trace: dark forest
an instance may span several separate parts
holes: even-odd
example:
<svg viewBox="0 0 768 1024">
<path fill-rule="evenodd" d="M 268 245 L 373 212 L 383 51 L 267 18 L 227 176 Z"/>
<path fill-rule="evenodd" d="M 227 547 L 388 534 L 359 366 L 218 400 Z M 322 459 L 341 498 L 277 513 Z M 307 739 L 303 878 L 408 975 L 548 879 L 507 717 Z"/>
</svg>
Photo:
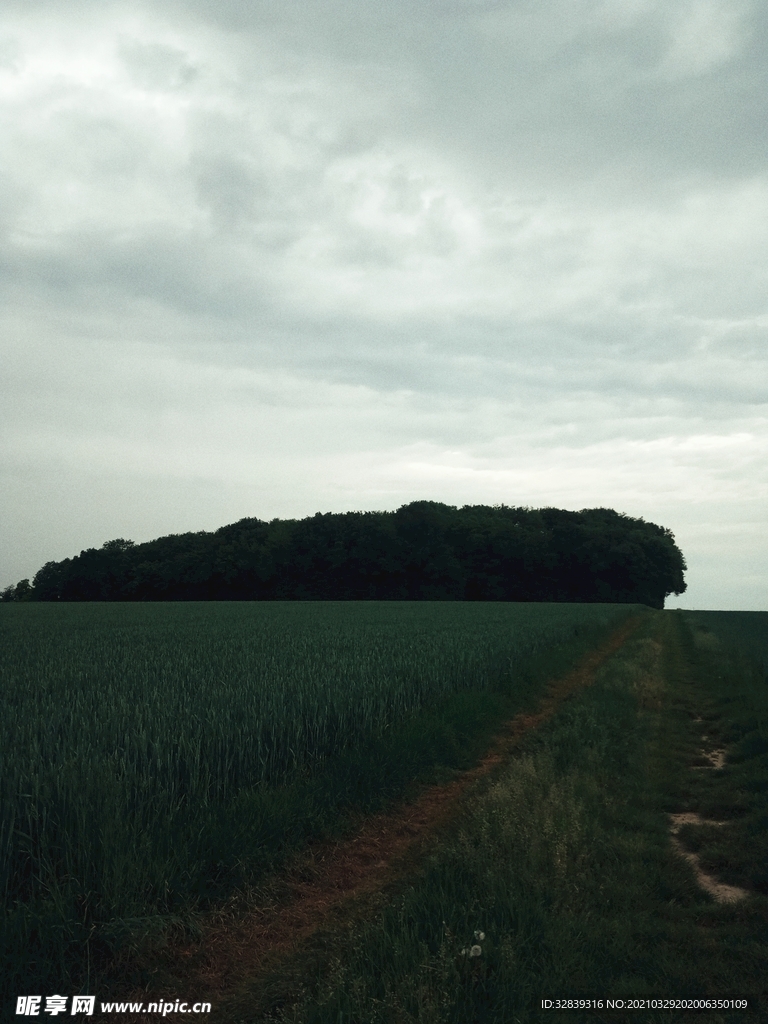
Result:
<svg viewBox="0 0 768 1024">
<path fill-rule="evenodd" d="M 3 591 L 4 600 L 65 601 L 261 600 L 465 600 L 641 603 L 661 609 L 667 596 L 685 591 L 685 561 L 669 529 L 604 508 L 574 512 L 548 508 L 540 510 L 502 506 L 452 506 L 420 500 L 390 512 L 319 513 L 306 519 L 261 521 L 250 517 L 214 531 L 171 535 L 140 544 L 118 538 L 59 562 L 48 562 L 33 577 Z"/>
</svg>

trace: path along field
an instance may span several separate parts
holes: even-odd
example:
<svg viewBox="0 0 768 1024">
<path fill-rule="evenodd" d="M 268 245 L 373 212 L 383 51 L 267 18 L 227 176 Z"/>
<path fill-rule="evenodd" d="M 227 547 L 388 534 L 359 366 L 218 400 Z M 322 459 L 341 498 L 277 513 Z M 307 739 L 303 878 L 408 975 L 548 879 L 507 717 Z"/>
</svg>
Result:
<svg viewBox="0 0 768 1024">
<path fill-rule="evenodd" d="M 664 1009 L 567 1011 L 567 1020 L 765 1020 L 768 935 L 766 860 L 766 690 L 764 669 L 752 640 L 739 651 L 737 629 L 724 642 L 703 615 L 647 612 L 624 622 L 582 659 L 577 671 L 566 672 L 507 727 L 480 763 L 421 791 L 383 815 L 362 817 L 351 836 L 315 845 L 205 920 L 197 942 L 184 937 L 155 952 L 152 971 L 136 986 L 125 972 L 115 983 L 114 998 L 212 999 L 212 1019 L 232 1021 L 547 1021 L 563 1016 L 540 1007 L 542 998 L 748 998 L 747 1011 L 724 1008 L 707 1011 Z M 702 882 L 706 877 L 738 894 L 722 902 Z M 138 969 L 151 963 L 137 951 L 133 962 Z"/>
<path fill-rule="evenodd" d="M 178 931 L 194 929 L 200 914 L 253 886 L 313 838 L 349 831 L 349 816 L 374 813 L 426 774 L 468 768 L 488 743 L 494 725 L 536 700 L 545 681 L 632 611 L 629 606 L 398 602 L 275 602 L 271 603 L 99 604 L 19 604 L 0 607 L 0 883 L 4 899 L 0 930 L 2 1005 L 25 991 L 73 992 L 100 976 L 108 962 Z"/>
<path fill-rule="evenodd" d="M 551 688 L 536 714 L 518 716 L 479 765 L 450 784 L 428 789 L 414 802 L 361 825 L 357 839 L 319 848 L 295 863 L 258 910 L 211 923 L 201 942 L 171 951 L 164 982 L 168 993 L 206 993 L 213 1001 L 215 1019 L 229 1021 L 575 1021 L 763 1021 L 768 1019 L 768 879 L 766 875 L 766 690 L 762 663 L 723 642 L 708 627 L 706 616 L 651 612 L 618 628 L 611 638 Z M 602 1000 L 603 1006 L 557 1012 L 540 1005 L 545 998 Z M 655 1008 L 653 1001 L 703 1000 L 715 1001 L 713 1009 Z M 609 1009 L 607 1000 L 624 1001 L 624 1010 Z M 646 1003 L 631 1011 L 631 999 Z"/>
</svg>

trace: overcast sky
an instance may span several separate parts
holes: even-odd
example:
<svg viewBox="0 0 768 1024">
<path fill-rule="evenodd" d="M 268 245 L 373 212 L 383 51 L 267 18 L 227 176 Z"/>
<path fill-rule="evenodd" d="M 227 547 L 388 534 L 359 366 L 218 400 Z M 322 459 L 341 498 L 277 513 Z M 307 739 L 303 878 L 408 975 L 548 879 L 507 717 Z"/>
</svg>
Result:
<svg viewBox="0 0 768 1024">
<path fill-rule="evenodd" d="M 603 505 L 671 527 L 688 561 L 688 592 L 670 606 L 768 609 L 768 6 L 755 0 L 159 0 L 151 2 L 4 0 L 0 17 L 0 270 L 2 341 L 0 475 L 0 587 L 31 575 L 42 565 L 119 536 L 136 540 L 220 526 L 244 517 L 302 517 L 320 511 L 391 509 L 414 499 L 580 509 Z"/>
</svg>

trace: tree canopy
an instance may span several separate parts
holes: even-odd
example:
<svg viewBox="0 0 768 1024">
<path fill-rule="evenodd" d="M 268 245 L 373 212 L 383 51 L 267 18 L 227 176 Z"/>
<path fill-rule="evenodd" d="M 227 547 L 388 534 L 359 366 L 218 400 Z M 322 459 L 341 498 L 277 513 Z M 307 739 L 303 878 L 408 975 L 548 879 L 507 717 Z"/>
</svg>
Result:
<svg viewBox="0 0 768 1024">
<path fill-rule="evenodd" d="M 4 600 L 71 601 L 240 600 L 478 600 L 643 603 L 661 609 L 668 594 L 684 592 L 685 561 L 669 529 L 602 508 L 573 512 L 550 508 L 538 510 L 500 506 L 454 506 L 419 500 L 391 512 L 320 513 L 304 519 L 263 521 L 249 517 L 214 531 L 167 536 L 141 544 L 119 538 L 59 562 L 47 562 L 33 578 L 3 592 Z"/>
</svg>

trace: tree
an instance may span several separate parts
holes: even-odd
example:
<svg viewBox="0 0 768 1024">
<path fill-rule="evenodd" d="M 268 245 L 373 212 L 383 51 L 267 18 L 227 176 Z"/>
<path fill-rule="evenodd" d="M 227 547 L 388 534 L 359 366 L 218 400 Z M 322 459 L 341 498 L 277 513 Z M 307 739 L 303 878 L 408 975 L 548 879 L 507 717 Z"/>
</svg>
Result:
<svg viewBox="0 0 768 1024">
<path fill-rule="evenodd" d="M 104 543 L 101 550 L 112 553 L 121 553 L 126 551 L 135 546 L 134 541 L 121 538 L 117 538 Z"/>
<path fill-rule="evenodd" d="M 25 580 L 13 592 L 13 600 L 404 600 L 554 601 L 642 603 L 661 608 L 667 595 L 684 591 L 685 562 L 669 529 L 607 509 L 574 511 L 475 505 L 461 508 L 423 500 L 402 506 L 395 512 L 359 512 L 319 514 L 298 521 L 245 519 L 215 531 L 172 535 L 141 544 L 118 538 L 58 563 L 48 562 L 35 576 L 33 589 Z"/>
<path fill-rule="evenodd" d="M 13 600 L 16 601 L 30 601 L 33 595 L 32 591 L 32 587 L 28 578 L 18 582 L 15 588 Z"/>
</svg>

